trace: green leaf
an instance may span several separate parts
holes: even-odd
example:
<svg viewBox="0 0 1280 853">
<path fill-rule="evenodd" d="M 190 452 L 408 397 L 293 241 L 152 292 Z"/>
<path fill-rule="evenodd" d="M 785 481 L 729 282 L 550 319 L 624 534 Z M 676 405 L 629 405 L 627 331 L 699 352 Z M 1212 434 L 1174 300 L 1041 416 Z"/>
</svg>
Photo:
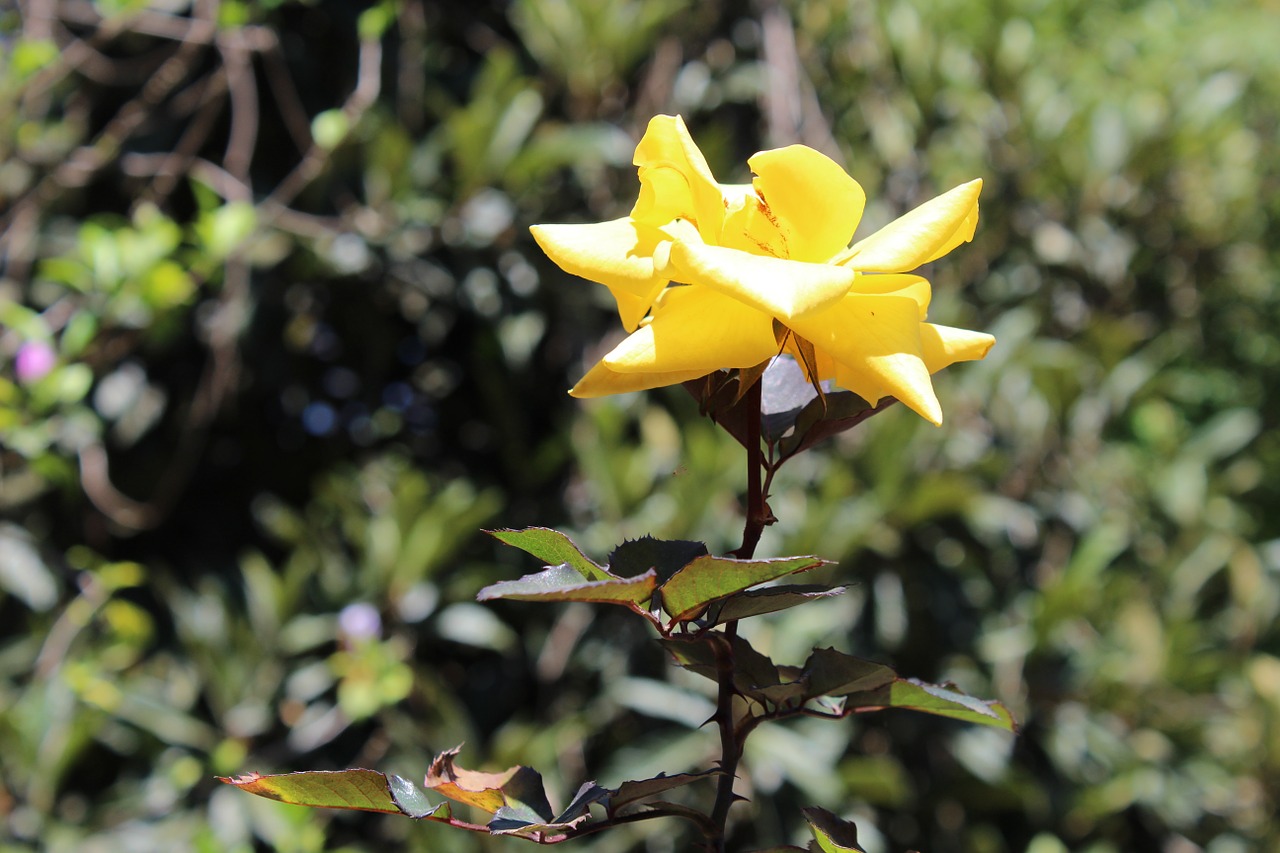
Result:
<svg viewBox="0 0 1280 853">
<path fill-rule="evenodd" d="M 448 820 L 451 816 L 451 806 L 447 801 L 433 806 L 422 790 L 409 780 L 395 775 L 388 775 L 388 787 L 394 801 L 403 813 L 415 819 L 430 818 L 440 820 Z"/>
<path fill-rule="evenodd" d="M 832 648 L 814 649 L 804 665 L 804 676 L 808 685 L 807 698 L 815 698 L 821 696 L 840 696 L 874 690 L 892 684 L 897 678 L 897 674 L 887 666 L 848 655 Z"/>
<path fill-rule="evenodd" d="M 70 257 L 54 257 L 42 261 L 38 268 L 38 275 L 43 280 L 53 281 L 78 291 L 83 292 L 89 290 L 92 285 L 91 271 L 80 261 Z"/>
<path fill-rule="evenodd" d="M 710 602 L 741 592 L 751 587 L 788 575 L 825 565 L 826 561 L 810 556 L 768 560 L 738 560 L 730 558 L 703 556 L 694 560 L 674 574 L 661 588 L 663 606 L 674 622 L 687 621 L 698 616 Z"/>
<path fill-rule="evenodd" d="M 212 262 L 227 259 L 253 232 L 257 223 L 257 212 L 250 202 L 230 202 L 208 213 L 202 214 L 196 226 L 196 230 Z"/>
<path fill-rule="evenodd" d="M 852 850 L 856 853 L 865 853 L 864 849 L 858 844 L 856 826 L 851 822 L 840 819 L 830 812 L 816 807 L 806 807 L 802 811 L 814 835 L 818 849 L 825 853 L 848 853 Z"/>
<path fill-rule="evenodd" d="M 86 364 L 74 363 L 57 369 L 41 380 L 41 389 L 58 402 L 65 404 L 73 404 L 82 400 L 93 385 L 93 372 Z"/>
<path fill-rule="evenodd" d="M 708 612 L 709 625 L 716 625 L 789 608 L 827 597 L 839 595 L 847 591 L 845 586 L 807 585 L 787 585 L 748 591 L 734 595 L 712 606 Z"/>
<path fill-rule="evenodd" d="M 388 28 L 394 21 L 394 4 L 384 3 L 366 10 L 360 14 L 357 23 L 357 31 L 362 41 L 375 41 L 382 38 Z"/>
<path fill-rule="evenodd" d="M 558 531 L 545 528 L 528 528 L 521 530 L 502 529 L 487 532 L 498 540 L 523 550 L 541 560 L 548 566 L 569 565 L 583 577 L 593 581 L 615 579 L 614 575 L 585 556 L 569 537 Z"/>
<path fill-rule="evenodd" d="M 769 691 L 777 693 L 776 689 L 783 683 L 779 667 L 766 656 L 755 650 L 743 637 L 731 637 L 734 684 L 738 691 L 759 701 L 773 701 L 767 697 Z M 678 665 L 713 681 L 719 681 L 719 660 L 716 646 L 724 654 L 726 638 L 721 633 L 711 633 L 692 638 L 678 637 L 658 640 L 660 644 L 671 654 Z"/>
<path fill-rule="evenodd" d="M 755 693 L 776 707 L 787 709 L 798 707 L 810 698 L 802 670 L 794 666 L 778 665 L 775 670 L 778 680 L 776 684 L 759 686 Z"/>
<path fill-rule="evenodd" d="M 312 120 L 311 133 L 316 145 L 323 150 L 330 151 L 336 148 L 346 137 L 350 129 L 350 122 L 341 109 L 330 109 L 318 113 Z"/>
<path fill-rule="evenodd" d="M 40 313 L 17 302 L 6 299 L 0 300 L 0 328 L 10 329 L 18 333 L 19 337 L 31 340 L 48 340 L 49 332 L 46 322 Z"/>
<path fill-rule="evenodd" d="M 684 773 L 668 776 L 664 773 L 648 779 L 626 781 L 619 786 L 605 802 L 608 814 L 612 816 L 624 807 L 660 793 L 698 781 L 721 775 L 719 768 L 695 773 Z"/>
<path fill-rule="evenodd" d="M 709 553 L 706 545 L 701 542 L 682 540 L 659 540 L 647 535 L 635 540 L 627 541 L 617 547 L 609 556 L 609 567 L 616 575 L 629 576 L 653 569 L 664 582 L 691 561 Z"/>
<path fill-rule="evenodd" d="M 889 684 L 872 690 L 848 693 L 846 706 L 852 713 L 890 708 L 903 708 L 999 728 L 1013 733 L 1017 733 L 1017 723 L 1004 705 L 993 700 L 981 700 L 961 693 L 951 684 L 943 685 L 931 684 L 912 679 L 898 679 Z"/>
<path fill-rule="evenodd" d="M 165 310 L 182 304 L 188 301 L 195 291 L 195 282 L 181 266 L 172 261 L 165 260 L 157 263 L 144 277 L 142 283 L 142 293 L 148 304 L 157 310 Z"/>
<path fill-rule="evenodd" d="M 587 782 L 581 786 L 568 806 L 561 814 L 550 820 L 544 819 L 533 809 L 523 804 L 498 808 L 488 825 L 491 832 L 496 835 L 533 832 L 564 831 L 586 820 L 589 815 L 589 809 L 592 804 L 607 799 L 611 792 L 593 782 Z"/>
<path fill-rule="evenodd" d="M 98 317 L 90 311 L 82 310 L 74 313 L 68 321 L 62 332 L 59 343 L 62 356 L 67 359 L 75 358 L 92 342 L 97 333 L 98 327 Z"/>
<path fill-rule="evenodd" d="M 14 83 L 21 82 L 56 61 L 60 55 L 60 51 L 56 43 L 50 39 L 41 39 L 27 38 L 18 40 L 13 44 L 10 65 Z"/>
<path fill-rule="evenodd" d="M 508 599 L 531 601 L 578 601 L 629 605 L 641 603 L 650 599 L 656 586 L 656 574 L 651 570 L 638 577 L 584 582 L 580 573 L 566 563 L 513 581 L 503 581 L 483 588 L 477 595 L 477 600 Z"/>
<path fill-rule="evenodd" d="M 449 820 L 448 803 L 432 808 L 422 793 L 407 780 L 368 769 L 351 769 L 339 771 L 303 771 L 285 774 L 265 775 L 250 773 L 235 777 L 216 777 L 221 781 L 262 797 L 290 804 L 312 807 L 400 814 L 422 819 Z"/>
</svg>

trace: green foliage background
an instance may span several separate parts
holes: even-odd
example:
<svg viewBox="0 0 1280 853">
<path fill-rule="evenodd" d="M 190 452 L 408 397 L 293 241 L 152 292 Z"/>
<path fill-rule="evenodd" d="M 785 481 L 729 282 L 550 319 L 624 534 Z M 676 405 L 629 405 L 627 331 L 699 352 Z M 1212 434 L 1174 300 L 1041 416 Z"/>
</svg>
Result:
<svg viewBox="0 0 1280 853">
<path fill-rule="evenodd" d="M 978 238 L 934 268 L 933 320 L 995 333 L 992 356 L 939 375 L 943 429 L 893 410 L 782 469 L 760 555 L 819 553 L 849 594 L 756 622 L 751 642 L 783 661 L 828 644 L 1007 703 L 1024 724 L 1020 738 L 904 714 L 762 729 L 749 744 L 738 844 L 762 847 L 803 838 L 799 806 L 813 803 L 857 821 L 868 851 L 1250 851 L 1280 846 L 1280 532 L 1277 528 L 1280 224 L 1280 10 L 1274 2 L 862 0 L 740 4 L 581 0 L 442 2 L 50 2 L 0 8 L 0 645 L 0 851 L 494 850 L 518 845 L 388 818 L 329 814 L 268 803 L 216 784 L 214 774 L 371 766 L 416 779 L 435 752 L 465 741 L 469 766 L 535 765 L 555 791 L 707 766 L 714 746 L 705 686 L 671 671 L 641 625 L 587 608 L 473 603 L 478 588 L 536 568 L 476 532 L 480 526 L 561 525 L 594 554 L 645 532 L 732 548 L 740 530 L 741 452 L 676 389 L 579 405 L 563 393 L 617 331 L 604 290 L 564 276 L 538 255 L 526 225 L 621 216 L 635 199 L 631 151 L 650 114 L 683 113 L 721 180 L 744 180 L 747 155 L 799 140 L 836 155 L 869 192 L 868 227 L 972 176 L 986 180 Z M 677 835 L 642 824 L 579 844 L 597 851 L 680 849 Z M 57 355 L 44 378 L 18 377 L 18 351 L 39 344 Z M 377 608 L 381 632 L 366 641 L 340 613 L 353 602 Z"/>
</svg>

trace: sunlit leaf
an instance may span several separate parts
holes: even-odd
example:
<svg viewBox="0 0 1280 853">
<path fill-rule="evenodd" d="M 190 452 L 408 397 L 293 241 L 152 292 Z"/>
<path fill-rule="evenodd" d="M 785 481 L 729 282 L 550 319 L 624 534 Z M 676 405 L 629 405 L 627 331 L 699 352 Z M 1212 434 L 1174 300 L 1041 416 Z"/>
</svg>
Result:
<svg viewBox="0 0 1280 853">
<path fill-rule="evenodd" d="M 350 130 L 350 121 L 341 109 L 329 109 L 318 113 L 312 121 L 311 134 L 317 146 L 325 150 L 333 150 L 344 140 Z"/>
<path fill-rule="evenodd" d="M 10 69 L 14 76 L 13 82 L 21 82 L 57 60 L 60 54 L 58 46 L 52 39 L 37 39 L 29 36 L 23 39 L 18 39 L 10 48 L 12 52 L 9 64 Z"/>
<path fill-rule="evenodd" d="M 656 574 L 651 570 L 642 575 L 631 578 L 583 582 L 581 574 L 568 565 L 551 566 L 541 572 L 512 581 L 504 581 L 485 587 L 477 593 L 477 600 L 508 599 L 532 601 L 579 601 L 599 603 L 636 604 L 646 601 L 651 597 L 656 585 Z"/>
<path fill-rule="evenodd" d="M 739 560 L 708 555 L 696 559 L 675 573 L 661 588 L 663 607 L 674 621 L 684 621 L 696 617 L 711 602 L 778 578 L 824 565 L 825 561 L 815 557 L 798 557 L 770 560 Z"/>
<path fill-rule="evenodd" d="M 953 685 L 930 684 L 913 679 L 897 679 L 891 683 L 872 690 L 848 693 L 846 705 L 851 713 L 886 708 L 902 708 L 999 728 L 1016 733 L 1017 723 L 1004 705 L 993 700 L 981 700 L 959 692 Z"/>
<path fill-rule="evenodd" d="M 46 391 L 59 402 L 66 404 L 79 402 L 88 393 L 93 383 L 93 372 L 89 366 L 81 363 L 73 363 L 56 370 L 46 376 L 42 382 L 42 390 Z"/>
<path fill-rule="evenodd" d="M 188 300 L 195 291 L 195 284 L 190 275 L 176 262 L 166 260 L 158 263 L 148 271 L 142 280 L 142 292 L 147 302 L 153 307 L 161 310 L 180 305 Z"/>
<path fill-rule="evenodd" d="M 351 769 L 339 771 L 304 771 L 285 774 L 263 775 L 252 773 L 230 778 L 218 777 L 220 781 L 265 798 L 291 804 L 323 808 L 403 814 L 416 818 L 447 820 L 449 816 L 448 804 L 433 807 L 413 784 L 401 778 L 366 769 Z"/>
<path fill-rule="evenodd" d="M 202 214 L 195 228 L 211 260 L 220 260 L 228 257 L 252 234 L 257 224 L 257 211 L 249 202 L 230 202 L 212 211 Z"/>
<path fill-rule="evenodd" d="M 532 527 L 521 530 L 501 529 L 487 532 L 498 540 L 523 550 L 543 561 L 545 565 L 552 566 L 569 565 L 585 578 L 594 581 L 613 579 L 614 575 L 588 558 L 567 535 L 553 529 Z"/>
<path fill-rule="evenodd" d="M 424 782 L 425 787 L 451 800 L 473 806 L 492 814 L 505 806 L 509 808 L 526 807 L 543 822 L 551 822 L 554 816 L 546 796 L 540 773 L 526 766 L 516 766 L 497 773 L 475 771 L 457 766 L 453 761 L 462 747 L 456 747 L 439 754 L 431 763 Z"/>
<path fill-rule="evenodd" d="M 69 359 L 77 357 L 93 340 L 98 330 L 99 319 L 92 311 L 79 311 L 71 316 L 63 330 L 59 343 L 62 356 Z"/>
</svg>

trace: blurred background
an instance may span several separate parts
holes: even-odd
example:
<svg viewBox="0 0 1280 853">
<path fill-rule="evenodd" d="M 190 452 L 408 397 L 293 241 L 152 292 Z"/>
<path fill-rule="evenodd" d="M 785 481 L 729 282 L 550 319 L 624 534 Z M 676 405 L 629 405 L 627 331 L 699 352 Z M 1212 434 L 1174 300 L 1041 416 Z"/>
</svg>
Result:
<svg viewBox="0 0 1280 853">
<path fill-rule="evenodd" d="M 741 535 L 742 452 L 678 388 L 580 404 L 564 392 L 621 332 L 606 290 L 562 274 L 537 252 L 526 226 L 624 216 L 636 197 L 633 145 L 653 113 L 682 113 L 721 181 L 748 181 L 745 159 L 758 149 L 803 141 L 841 161 L 871 199 L 860 236 L 923 200 L 975 176 L 985 180 L 977 238 L 928 270 L 936 292 L 930 320 L 995 333 L 992 355 L 936 377 L 947 420 L 939 430 L 897 407 L 782 468 L 761 555 L 815 553 L 836 561 L 825 579 L 849 584 L 847 595 L 754 622 L 751 641 L 785 663 L 827 644 L 1007 703 L 1024 725 L 1019 737 L 904 712 L 763 728 L 750 740 L 736 843 L 743 849 L 802 841 L 801 805 L 820 805 L 856 822 L 868 851 L 1241 853 L 1280 846 L 1280 531 L 1278 525 L 1280 322 L 1280 7 L 1272 0 L 678 2 L 674 0 L 383 1 L 23 0 L 0 9 L 0 851 L 504 851 L 521 845 L 387 816 L 325 813 L 271 803 L 217 784 L 214 775 L 367 766 L 419 779 L 433 754 L 462 742 L 467 767 L 536 766 L 561 804 L 587 778 L 604 784 L 708 766 L 716 748 L 706 684 L 672 671 L 638 620 L 578 607 L 473 602 L 479 587 L 536 570 L 535 562 L 477 532 L 484 527 L 561 526 L 594 556 L 645 532 L 733 548 Z M 674 826 L 644 822 L 575 845 L 594 852 L 686 850 Z"/>
</svg>

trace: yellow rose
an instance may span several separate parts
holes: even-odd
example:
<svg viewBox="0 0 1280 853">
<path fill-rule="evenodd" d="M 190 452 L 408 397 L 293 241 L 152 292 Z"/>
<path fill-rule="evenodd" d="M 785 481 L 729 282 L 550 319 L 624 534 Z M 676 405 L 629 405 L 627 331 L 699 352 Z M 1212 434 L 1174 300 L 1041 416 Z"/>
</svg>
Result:
<svg viewBox="0 0 1280 853">
<path fill-rule="evenodd" d="M 630 216 L 604 223 L 532 226 L 531 230 L 540 247 L 565 271 L 604 284 L 613 293 L 628 337 L 600 361 L 570 392 L 577 397 L 594 397 L 680 383 L 721 369 L 754 367 L 786 350 L 795 356 L 811 379 L 830 380 L 873 404 L 892 395 L 935 425 L 943 420 L 929 375 L 955 362 L 983 358 L 994 342 L 992 335 L 925 323 L 931 288 L 925 279 L 907 273 L 971 239 L 977 223 L 980 180 L 968 182 L 918 207 L 863 240 L 848 246 L 865 205 L 865 192 L 836 162 L 801 144 L 757 153 L 747 161 L 755 177 L 751 185 L 719 185 L 679 116 L 655 116 L 634 153 L 642 190 Z"/>
</svg>

